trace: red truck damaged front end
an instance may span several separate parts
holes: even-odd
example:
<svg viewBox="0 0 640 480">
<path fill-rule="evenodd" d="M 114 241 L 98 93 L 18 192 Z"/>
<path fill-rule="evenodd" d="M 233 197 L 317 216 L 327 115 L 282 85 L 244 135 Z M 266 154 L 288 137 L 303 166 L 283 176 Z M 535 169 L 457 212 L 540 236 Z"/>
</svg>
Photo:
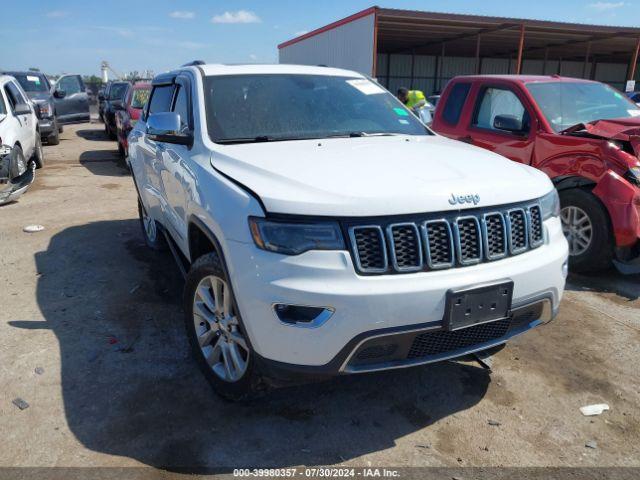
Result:
<svg viewBox="0 0 640 480">
<path fill-rule="evenodd" d="M 640 271 L 640 109 L 619 92 L 599 82 L 554 76 L 504 76 L 457 77 L 448 84 L 438 105 L 432 127 L 438 133 L 491 150 L 515 161 L 531 165 L 547 173 L 556 185 L 561 197 L 563 228 L 569 241 L 571 253 L 570 264 L 574 271 L 600 270 L 615 262 L 619 269 L 630 273 Z"/>
</svg>

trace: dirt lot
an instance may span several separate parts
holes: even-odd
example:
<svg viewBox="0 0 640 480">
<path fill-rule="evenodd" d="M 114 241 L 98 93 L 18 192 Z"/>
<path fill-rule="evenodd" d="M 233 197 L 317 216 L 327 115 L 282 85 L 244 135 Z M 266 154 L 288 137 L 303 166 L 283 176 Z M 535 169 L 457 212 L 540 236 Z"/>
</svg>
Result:
<svg viewBox="0 0 640 480">
<path fill-rule="evenodd" d="M 0 466 L 66 466 L 240 467 L 343 464 L 357 466 L 640 466 L 640 277 L 624 277 L 614 272 L 592 277 L 571 277 L 558 320 L 515 341 L 494 357 L 493 374 L 474 363 L 447 363 L 387 373 L 340 378 L 332 382 L 280 390 L 250 405 L 229 404 L 215 396 L 191 359 L 183 329 L 180 301 L 182 281 L 171 257 L 146 250 L 139 231 L 134 188 L 127 171 L 117 162 L 116 142 L 106 141 L 100 123 L 66 127 L 60 146 L 45 147 L 46 163 L 31 191 L 15 203 L 0 208 Z M 582 417 L 579 406 L 606 401 L 612 410 L 594 418 Z M 30 234 L 21 231 L 28 224 L 43 224 L 47 230 Z M 19 396 L 31 406 L 21 411 L 11 402 Z M 597 448 L 586 448 L 588 441 L 597 441 Z"/>
</svg>

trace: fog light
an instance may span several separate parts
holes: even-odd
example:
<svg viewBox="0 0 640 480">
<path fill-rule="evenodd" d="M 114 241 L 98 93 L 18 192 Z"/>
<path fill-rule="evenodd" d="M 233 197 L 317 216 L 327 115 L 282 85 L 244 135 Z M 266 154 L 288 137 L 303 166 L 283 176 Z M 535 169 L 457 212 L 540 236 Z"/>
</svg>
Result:
<svg viewBox="0 0 640 480">
<path fill-rule="evenodd" d="M 562 264 L 562 274 L 565 279 L 567 278 L 568 274 L 568 260 L 564 260 L 566 261 Z"/>
<path fill-rule="evenodd" d="M 318 307 L 298 305 L 280 304 L 273 304 L 276 315 L 280 321 L 289 325 L 311 328 L 318 327 L 327 321 L 334 313 L 334 309 L 330 307 Z"/>
</svg>

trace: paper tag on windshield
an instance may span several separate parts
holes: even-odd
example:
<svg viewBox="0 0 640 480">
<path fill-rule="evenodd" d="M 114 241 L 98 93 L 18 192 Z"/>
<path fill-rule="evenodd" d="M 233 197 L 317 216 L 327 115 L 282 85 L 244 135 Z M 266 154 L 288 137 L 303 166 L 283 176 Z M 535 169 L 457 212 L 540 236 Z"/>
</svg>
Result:
<svg viewBox="0 0 640 480">
<path fill-rule="evenodd" d="M 628 110 L 629 115 L 633 117 L 636 117 L 640 116 L 640 109 L 636 110 Z"/>
<path fill-rule="evenodd" d="M 367 95 L 378 94 L 384 93 L 386 91 L 374 83 L 368 80 L 364 79 L 355 79 L 353 80 L 347 80 L 348 85 L 349 84 L 363 93 Z"/>
<path fill-rule="evenodd" d="M 40 82 L 40 81 L 39 77 L 35 76 L 29 76 L 29 75 L 26 77 L 28 81 L 37 83 L 38 85 Z"/>
</svg>

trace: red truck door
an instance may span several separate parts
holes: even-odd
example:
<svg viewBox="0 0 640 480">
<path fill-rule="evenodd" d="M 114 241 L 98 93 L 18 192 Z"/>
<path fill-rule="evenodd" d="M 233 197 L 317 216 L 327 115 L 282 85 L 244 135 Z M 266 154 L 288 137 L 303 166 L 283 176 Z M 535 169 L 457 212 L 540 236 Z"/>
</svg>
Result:
<svg viewBox="0 0 640 480">
<path fill-rule="evenodd" d="M 534 114 L 524 98 L 511 85 L 503 84 L 491 84 L 479 83 L 474 90 L 475 95 L 471 94 L 466 107 L 471 109 L 466 136 L 459 139 L 502 155 L 514 161 L 526 164 L 531 164 L 537 127 L 537 121 Z"/>
</svg>

